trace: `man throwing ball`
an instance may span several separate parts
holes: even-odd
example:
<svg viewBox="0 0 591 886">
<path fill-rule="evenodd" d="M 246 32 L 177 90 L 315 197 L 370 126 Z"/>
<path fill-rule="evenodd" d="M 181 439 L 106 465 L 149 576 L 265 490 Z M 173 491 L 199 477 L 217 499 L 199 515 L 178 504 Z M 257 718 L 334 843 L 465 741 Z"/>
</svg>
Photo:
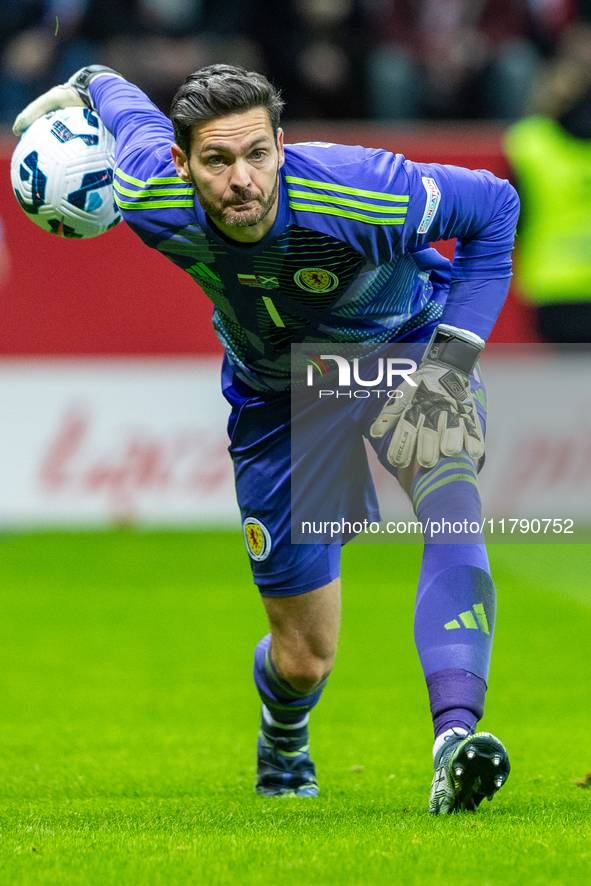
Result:
<svg viewBox="0 0 591 886">
<path fill-rule="evenodd" d="M 340 445 L 317 448 L 331 464 L 316 464 L 309 494 L 320 500 L 331 491 L 322 487 L 338 478 L 339 518 L 376 519 L 375 494 L 369 473 L 338 469 L 352 457 L 364 459 L 363 436 L 409 496 L 420 524 L 440 519 L 470 525 L 481 521 L 477 474 L 484 461 L 486 399 L 476 362 L 507 294 L 519 198 L 510 184 L 485 171 L 411 162 L 387 151 L 322 143 L 285 146 L 279 120 L 283 102 L 272 84 L 259 74 L 220 63 L 191 74 L 175 95 L 169 121 L 138 88 L 107 67 L 92 65 L 35 101 L 16 119 L 15 132 L 20 135 L 36 117 L 60 107 L 83 104 L 95 109 L 116 139 L 115 199 L 125 220 L 146 245 L 156 249 L 192 276 L 214 305 L 213 324 L 224 347 L 223 391 L 232 408 L 229 427 L 238 498 L 252 571 L 266 610 L 270 631 L 255 649 L 254 678 L 262 702 L 256 789 L 263 796 L 316 797 L 319 789 L 309 750 L 308 717 L 324 691 L 335 660 L 340 617 L 340 543 L 291 544 L 291 494 L 290 345 L 324 346 L 332 354 L 345 342 L 366 346 L 424 342 L 417 372 L 389 399 L 368 398 L 340 411 L 330 432 Z M 435 734 L 431 813 L 474 810 L 502 786 L 510 771 L 506 748 L 493 734 L 475 731 L 483 713 L 495 618 L 495 592 L 482 536 L 441 535 L 425 544 L 415 611 L 415 638 L 428 689 Z M 429 246 L 432 240 L 458 238 L 453 265 Z M 318 412 L 317 437 L 325 433 Z"/>
</svg>

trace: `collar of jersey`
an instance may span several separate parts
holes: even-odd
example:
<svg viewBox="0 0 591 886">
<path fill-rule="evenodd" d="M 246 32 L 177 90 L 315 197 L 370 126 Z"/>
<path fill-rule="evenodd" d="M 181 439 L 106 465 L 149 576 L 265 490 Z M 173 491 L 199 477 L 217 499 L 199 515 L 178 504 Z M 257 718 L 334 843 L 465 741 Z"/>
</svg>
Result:
<svg viewBox="0 0 591 886">
<path fill-rule="evenodd" d="M 202 208 L 195 194 L 195 210 L 200 226 L 207 236 L 219 243 L 227 249 L 234 250 L 239 253 L 250 252 L 254 253 L 262 250 L 281 236 L 288 226 L 289 214 L 289 204 L 285 179 L 282 169 L 279 173 L 279 202 L 277 216 L 272 227 L 260 241 L 249 245 L 237 242 L 235 246 L 230 239 L 221 236 Z"/>
</svg>

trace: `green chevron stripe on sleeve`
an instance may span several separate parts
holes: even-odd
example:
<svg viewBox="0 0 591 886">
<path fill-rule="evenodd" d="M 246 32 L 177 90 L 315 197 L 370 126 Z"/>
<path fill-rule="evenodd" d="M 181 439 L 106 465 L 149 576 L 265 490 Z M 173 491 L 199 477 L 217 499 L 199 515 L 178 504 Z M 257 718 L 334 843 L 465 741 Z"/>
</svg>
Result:
<svg viewBox="0 0 591 886">
<path fill-rule="evenodd" d="M 466 628 L 478 630 L 478 628 L 473 613 L 469 610 L 466 611 L 461 613 L 460 612 L 459 617 Z"/>
<path fill-rule="evenodd" d="M 445 630 L 460 629 L 460 625 L 456 619 L 453 619 L 453 620 L 449 622 L 444 625 Z"/>
<path fill-rule="evenodd" d="M 384 207 L 329 195 L 315 194 L 310 191 L 299 191 L 288 189 L 288 195 L 291 197 L 296 197 L 308 199 L 318 202 L 323 202 L 336 204 L 344 206 L 349 206 L 361 210 L 365 210 L 377 213 L 398 214 L 407 214 L 407 207 Z"/>
<path fill-rule="evenodd" d="M 297 211 L 318 213 L 344 217 L 375 225 L 403 225 L 406 219 L 402 218 L 375 218 L 329 206 L 318 206 L 314 205 L 297 203 L 290 201 L 289 204 L 290 208 Z"/>
<path fill-rule="evenodd" d="M 155 177 L 148 179 L 147 185 L 159 185 L 176 184 L 180 184 L 187 185 L 187 183 L 178 176 L 174 176 L 170 177 Z"/>
<path fill-rule="evenodd" d="M 148 182 L 140 180 L 128 175 L 119 168 L 115 169 L 115 175 L 127 182 L 135 185 L 139 187 L 147 187 Z"/>
<path fill-rule="evenodd" d="M 155 197 L 193 194 L 194 190 L 193 186 L 170 188 L 147 189 L 134 191 L 123 187 L 114 179 L 114 188 L 119 194 L 137 199 L 154 196 Z"/>
<path fill-rule="evenodd" d="M 142 202 L 126 202 L 121 200 L 114 191 L 114 199 L 119 208 L 130 210 L 140 210 L 144 209 L 155 210 L 165 208 L 172 208 L 193 207 L 194 204 L 193 199 L 171 200 L 154 200 Z"/>
<path fill-rule="evenodd" d="M 181 184 L 185 185 L 188 184 L 177 176 L 169 177 L 155 177 L 151 178 L 146 181 L 140 180 L 131 176 L 124 172 L 119 167 L 115 171 L 115 175 L 127 182 L 135 185 L 139 187 L 144 188 L 150 185 L 154 185 Z"/>
<path fill-rule="evenodd" d="M 355 196 L 373 198 L 386 201 L 409 203 L 409 195 L 393 195 L 385 193 L 353 188 L 346 186 L 337 185 L 333 183 L 314 181 L 291 176 L 286 176 L 286 182 L 293 184 L 306 186 L 326 191 L 334 191 L 340 193 L 349 194 Z"/>
</svg>

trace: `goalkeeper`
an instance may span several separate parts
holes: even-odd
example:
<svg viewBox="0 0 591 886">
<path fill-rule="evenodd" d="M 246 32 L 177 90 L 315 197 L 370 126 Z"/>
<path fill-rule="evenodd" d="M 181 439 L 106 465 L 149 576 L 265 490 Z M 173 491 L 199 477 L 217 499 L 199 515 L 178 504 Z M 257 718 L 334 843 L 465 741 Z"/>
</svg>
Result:
<svg viewBox="0 0 591 886">
<path fill-rule="evenodd" d="M 411 162 L 385 151 L 321 143 L 285 146 L 279 121 L 283 101 L 264 76 L 233 66 L 214 65 L 190 75 L 174 97 L 170 122 L 140 90 L 107 67 L 90 66 L 35 101 L 15 121 L 18 135 L 37 117 L 59 107 L 83 103 L 95 109 L 116 139 L 115 196 L 123 217 L 138 236 L 192 276 L 213 303 L 213 323 L 224 348 L 223 391 L 232 408 L 229 427 L 237 493 L 253 575 L 266 610 L 270 632 L 255 649 L 254 679 L 262 701 L 256 788 L 261 795 L 318 796 L 318 787 L 308 741 L 309 713 L 319 701 L 335 661 L 340 614 L 340 544 L 291 544 L 290 346 L 356 344 L 426 343 L 420 367 L 389 402 L 370 397 L 338 412 L 328 438 L 319 412 L 312 414 L 308 440 L 315 460 L 310 500 L 324 501 L 330 479 L 339 481 L 340 518 L 376 519 L 375 491 L 367 472 L 347 471 L 348 461 L 365 459 L 364 435 L 412 500 L 418 520 L 481 521 L 477 473 L 484 460 L 485 398 L 476 362 L 508 292 L 518 200 L 514 189 L 488 172 Z M 430 811 L 475 810 L 485 796 L 490 799 L 510 774 L 507 752 L 496 736 L 475 729 L 483 714 L 495 618 L 495 591 L 482 538 L 440 535 L 437 543 L 425 543 L 415 611 L 415 638 L 428 689 L 435 736 Z M 430 240 L 458 238 L 453 266 L 430 246 Z"/>
</svg>

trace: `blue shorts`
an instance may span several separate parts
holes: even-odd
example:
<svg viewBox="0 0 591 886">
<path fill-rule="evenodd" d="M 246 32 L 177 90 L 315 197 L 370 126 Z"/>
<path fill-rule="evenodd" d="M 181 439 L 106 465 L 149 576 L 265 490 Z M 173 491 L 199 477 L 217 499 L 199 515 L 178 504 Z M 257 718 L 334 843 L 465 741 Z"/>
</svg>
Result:
<svg viewBox="0 0 591 886">
<path fill-rule="evenodd" d="M 396 477 L 397 471 L 386 459 L 391 434 L 375 440 L 369 436 L 369 429 L 385 402 L 374 399 L 355 400 L 345 407 L 342 401 L 316 401 L 305 414 L 305 430 L 296 434 L 293 429 L 290 393 L 260 394 L 232 376 L 226 362 L 224 372 L 224 395 L 232 406 L 228 429 L 231 442 L 229 448 L 234 464 L 237 497 L 255 584 L 263 596 L 293 596 L 311 591 L 328 583 L 340 575 L 341 543 L 323 544 L 292 543 L 292 519 L 297 513 L 319 521 L 324 513 L 334 516 L 336 507 L 340 518 L 351 521 L 380 521 L 379 506 L 367 459 L 364 438 L 368 439 L 383 466 Z M 292 486 L 292 475 L 304 460 L 314 468 L 306 467 L 306 482 Z M 486 410 L 482 400 L 475 400 L 483 431 L 486 425 Z M 473 389 L 484 389 L 479 380 L 472 378 Z M 292 453 L 292 437 L 297 440 L 298 452 Z"/>
</svg>

